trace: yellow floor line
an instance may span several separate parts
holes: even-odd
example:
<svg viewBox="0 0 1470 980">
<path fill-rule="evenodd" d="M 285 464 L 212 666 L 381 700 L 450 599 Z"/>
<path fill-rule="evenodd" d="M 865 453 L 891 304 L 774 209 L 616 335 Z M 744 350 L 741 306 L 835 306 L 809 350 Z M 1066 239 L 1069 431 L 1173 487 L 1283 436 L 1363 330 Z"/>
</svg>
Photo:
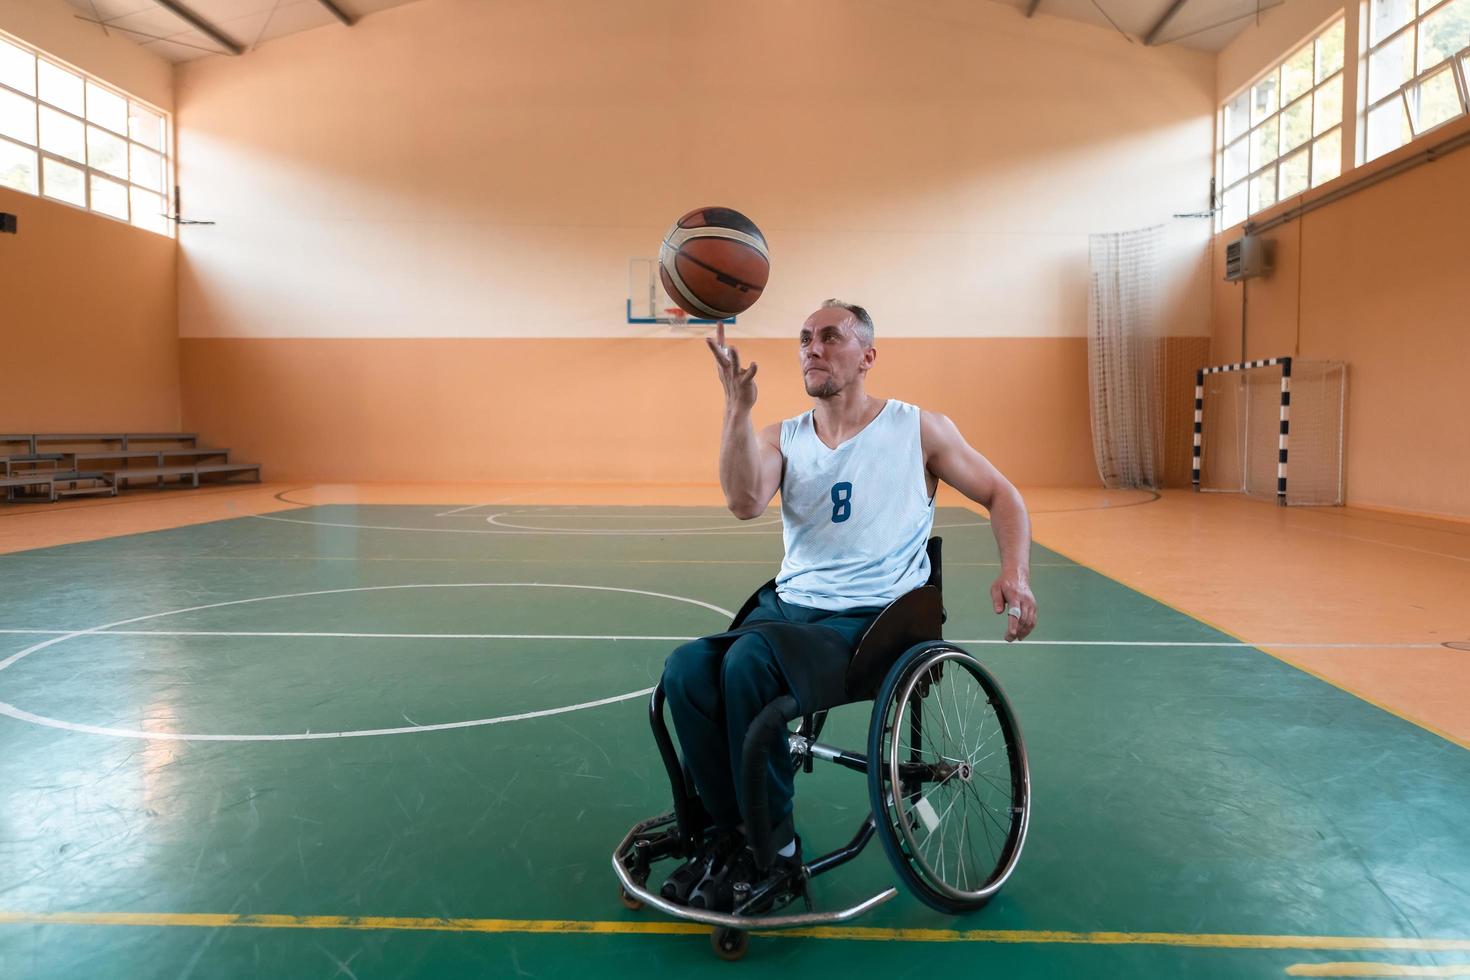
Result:
<svg viewBox="0 0 1470 980">
<path fill-rule="evenodd" d="M 1284 971 L 1291 976 L 1320 977 L 1369 977 L 1378 978 L 1401 977 L 1470 977 L 1470 963 L 1428 966 L 1353 961 L 1303 964 L 1294 964 Z"/>
<path fill-rule="evenodd" d="M 257 914 L 82 912 L 0 912 L 0 925 L 47 925 L 367 930 L 456 932 L 460 933 L 652 935 L 697 934 L 709 931 L 707 926 L 679 921 L 614 921 L 355 916 L 304 916 Z M 842 940 L 1024 944 L 1148 945 L 1225 949 L 1392 950 L 1416 952 L 1470 952 L 1470 939 L 1125 932 L 1074 932 L 1039 930 L 956 930 L 856 927 L 818 927 L 770 931 L 765 935 Z"/>
</svg>

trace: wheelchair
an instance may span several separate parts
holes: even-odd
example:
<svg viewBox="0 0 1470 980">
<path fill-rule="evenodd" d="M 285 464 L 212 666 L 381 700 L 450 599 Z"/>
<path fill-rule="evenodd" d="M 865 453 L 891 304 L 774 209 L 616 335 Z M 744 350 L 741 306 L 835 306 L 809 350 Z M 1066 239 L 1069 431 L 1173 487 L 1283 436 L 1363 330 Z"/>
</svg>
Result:
<svg viewBox="0 0 1470 980">
<path fill-rule="evenodd" d="M 720 958 L 734 961 L 746 955 L 750 930 L 814 926 L 851 920 L 897 896 L 893 886 L 847 908 L 814 912 L 809 881 L 856 858 L 876 835 L 900 882 L 925 904 L 950 915 L 979 910 L 1015 871 L 1026 837 L 1031 801 L 1029 769 L 1019 724 L 998 682 L 969 652 L 943 640 L 941 538 L 928 540 L 931 574 L 927 583 L 889 603 L 863 634 L 846 671 L 842 700 L 808 706 L 805 715 L 791 694 L 771 701 L 753 722 L 744 744 L 742 772 L 749 846 L 767 868 L 773 853 L 765 802 L 768 755 L 784 730 L 793 770 L 810 773 L 817 758 L 867 775 L 870 812 L 848 844 L 736 893 L 732 913 L 689 907 L 648 888 L 655 863 L 692 858 L 713 830 L 665 722 L 663 685 L 655 688 L 649 703 L 650 724 L 671 784 L 673 809 L 633 825 L 611 858 L 624 906 L 634 910 L 649 906 L 667 914 L 713 926 L 711 945 Z M 865 753 L 846 750 L 818 742 L 830 708 L 873 701 Z M 731 629 L 737 629 L 758 603 L 759 589 L 734 618 Z M 787 915 L 783 909 L 800 899 L 806 911 Z"/>
</svg>

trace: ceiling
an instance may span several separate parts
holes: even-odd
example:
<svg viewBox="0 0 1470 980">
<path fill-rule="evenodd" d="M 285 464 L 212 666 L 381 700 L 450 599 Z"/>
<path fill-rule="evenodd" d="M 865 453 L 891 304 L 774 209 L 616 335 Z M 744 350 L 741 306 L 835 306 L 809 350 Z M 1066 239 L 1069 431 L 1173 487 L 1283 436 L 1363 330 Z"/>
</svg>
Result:
<svg viewBox="0 0 1470 980">
<path fill-rule="evenodd" d="M 105 29 L 131 40 L 171 62 L 183 62 L 214 54 L 229 53 L 224 46 L 154 0 L 65 0 L 81 18 L 101 21 Z M 319 0 L 177 0 L 186 8 L 244 50 L 275 38 L 339 22 L 328 6 Z M 331 0 L 331 4 L 353 19 L 414 0 Z"/>
<path fill-rule="evenodd" d="M 226 46 L 166 7 L 167 2 L 178 2 L 244 51 L 271 39 L 339 22 L 330 7 L 334 6 L 351 20 L 414 0 L 164 0 L 66 0 L 79 17 L 100 21 L 105 29 L 135 42 L 174 63 L 229 52 Z M 1199 50 L 1218 51 L 1253 22 L 1258 13 L 1285 0 L 1182 0 L 1182 4 L 1151 40 L 1156 44 L 1176 43 Z M 1141 45 L 1177 0 L 992 0 L 1016 8 L 1021 14 L 1034 7 L 1035 16 L 1055 16 L 1117 30 Z"/>
<path fill-rule="evenodd" d="M 1186 0 L 1151 41 L 1155 44 L 1175 44 L 1216 53 L 1254 22 L 1258 10 L 1262 11 L 1281 4 L 1282 0 L 1209 0 Z M 1047 15 L 1085 22 L 1101 27 L 1120 31 L 1140 45 L 1174 4 L 1173 0 L 1039 0 L 1035 7 L 1035 16 Z M 1036 0 L 993 0 L 1024 12 Z"/>
</svg>

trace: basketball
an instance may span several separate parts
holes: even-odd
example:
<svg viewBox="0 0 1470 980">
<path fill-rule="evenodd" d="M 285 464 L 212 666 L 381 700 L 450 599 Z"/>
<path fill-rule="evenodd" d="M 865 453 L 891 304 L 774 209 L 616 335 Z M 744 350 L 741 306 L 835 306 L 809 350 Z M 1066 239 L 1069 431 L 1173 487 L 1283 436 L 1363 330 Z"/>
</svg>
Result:
<svg viewBox="0 0 1470 980">
<path fill-rule="evenodd" d="M 664 237 L 660 251 L 660 277 L 665 291 L 677 305 L 692 316 L 715 320 L 728 319 L 749 309 L 760 297 L 767 283 L 770 268 L 767 244 L 759 228 L 747 217 L 734 209 L 722 207 L 703 207 L 688 212 L 676 221 Z"/>
</svg>

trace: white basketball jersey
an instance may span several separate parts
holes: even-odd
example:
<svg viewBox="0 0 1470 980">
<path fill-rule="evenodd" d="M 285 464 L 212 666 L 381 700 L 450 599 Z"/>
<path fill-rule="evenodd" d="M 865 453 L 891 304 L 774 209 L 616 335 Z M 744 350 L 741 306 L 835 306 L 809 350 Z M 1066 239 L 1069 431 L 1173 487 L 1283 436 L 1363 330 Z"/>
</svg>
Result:
<svg viewBox="0 0 1470 980">
<path fill-rule="evenodd" d="M 828 448 L 816 435 L 812 410 L 781 423 L 780 448 L 785 461 L 781 495 L 785 555 L 777 581 L 777 593 L 784 601 L 829 610 L 884 605 L 928 581 L 929 563 L 926 547 L 934 516 L 934 502 L 928 491 L 920 434 L 920 408 L 891 398 L 869 425 L 835 449 Z"/>
</svg>

